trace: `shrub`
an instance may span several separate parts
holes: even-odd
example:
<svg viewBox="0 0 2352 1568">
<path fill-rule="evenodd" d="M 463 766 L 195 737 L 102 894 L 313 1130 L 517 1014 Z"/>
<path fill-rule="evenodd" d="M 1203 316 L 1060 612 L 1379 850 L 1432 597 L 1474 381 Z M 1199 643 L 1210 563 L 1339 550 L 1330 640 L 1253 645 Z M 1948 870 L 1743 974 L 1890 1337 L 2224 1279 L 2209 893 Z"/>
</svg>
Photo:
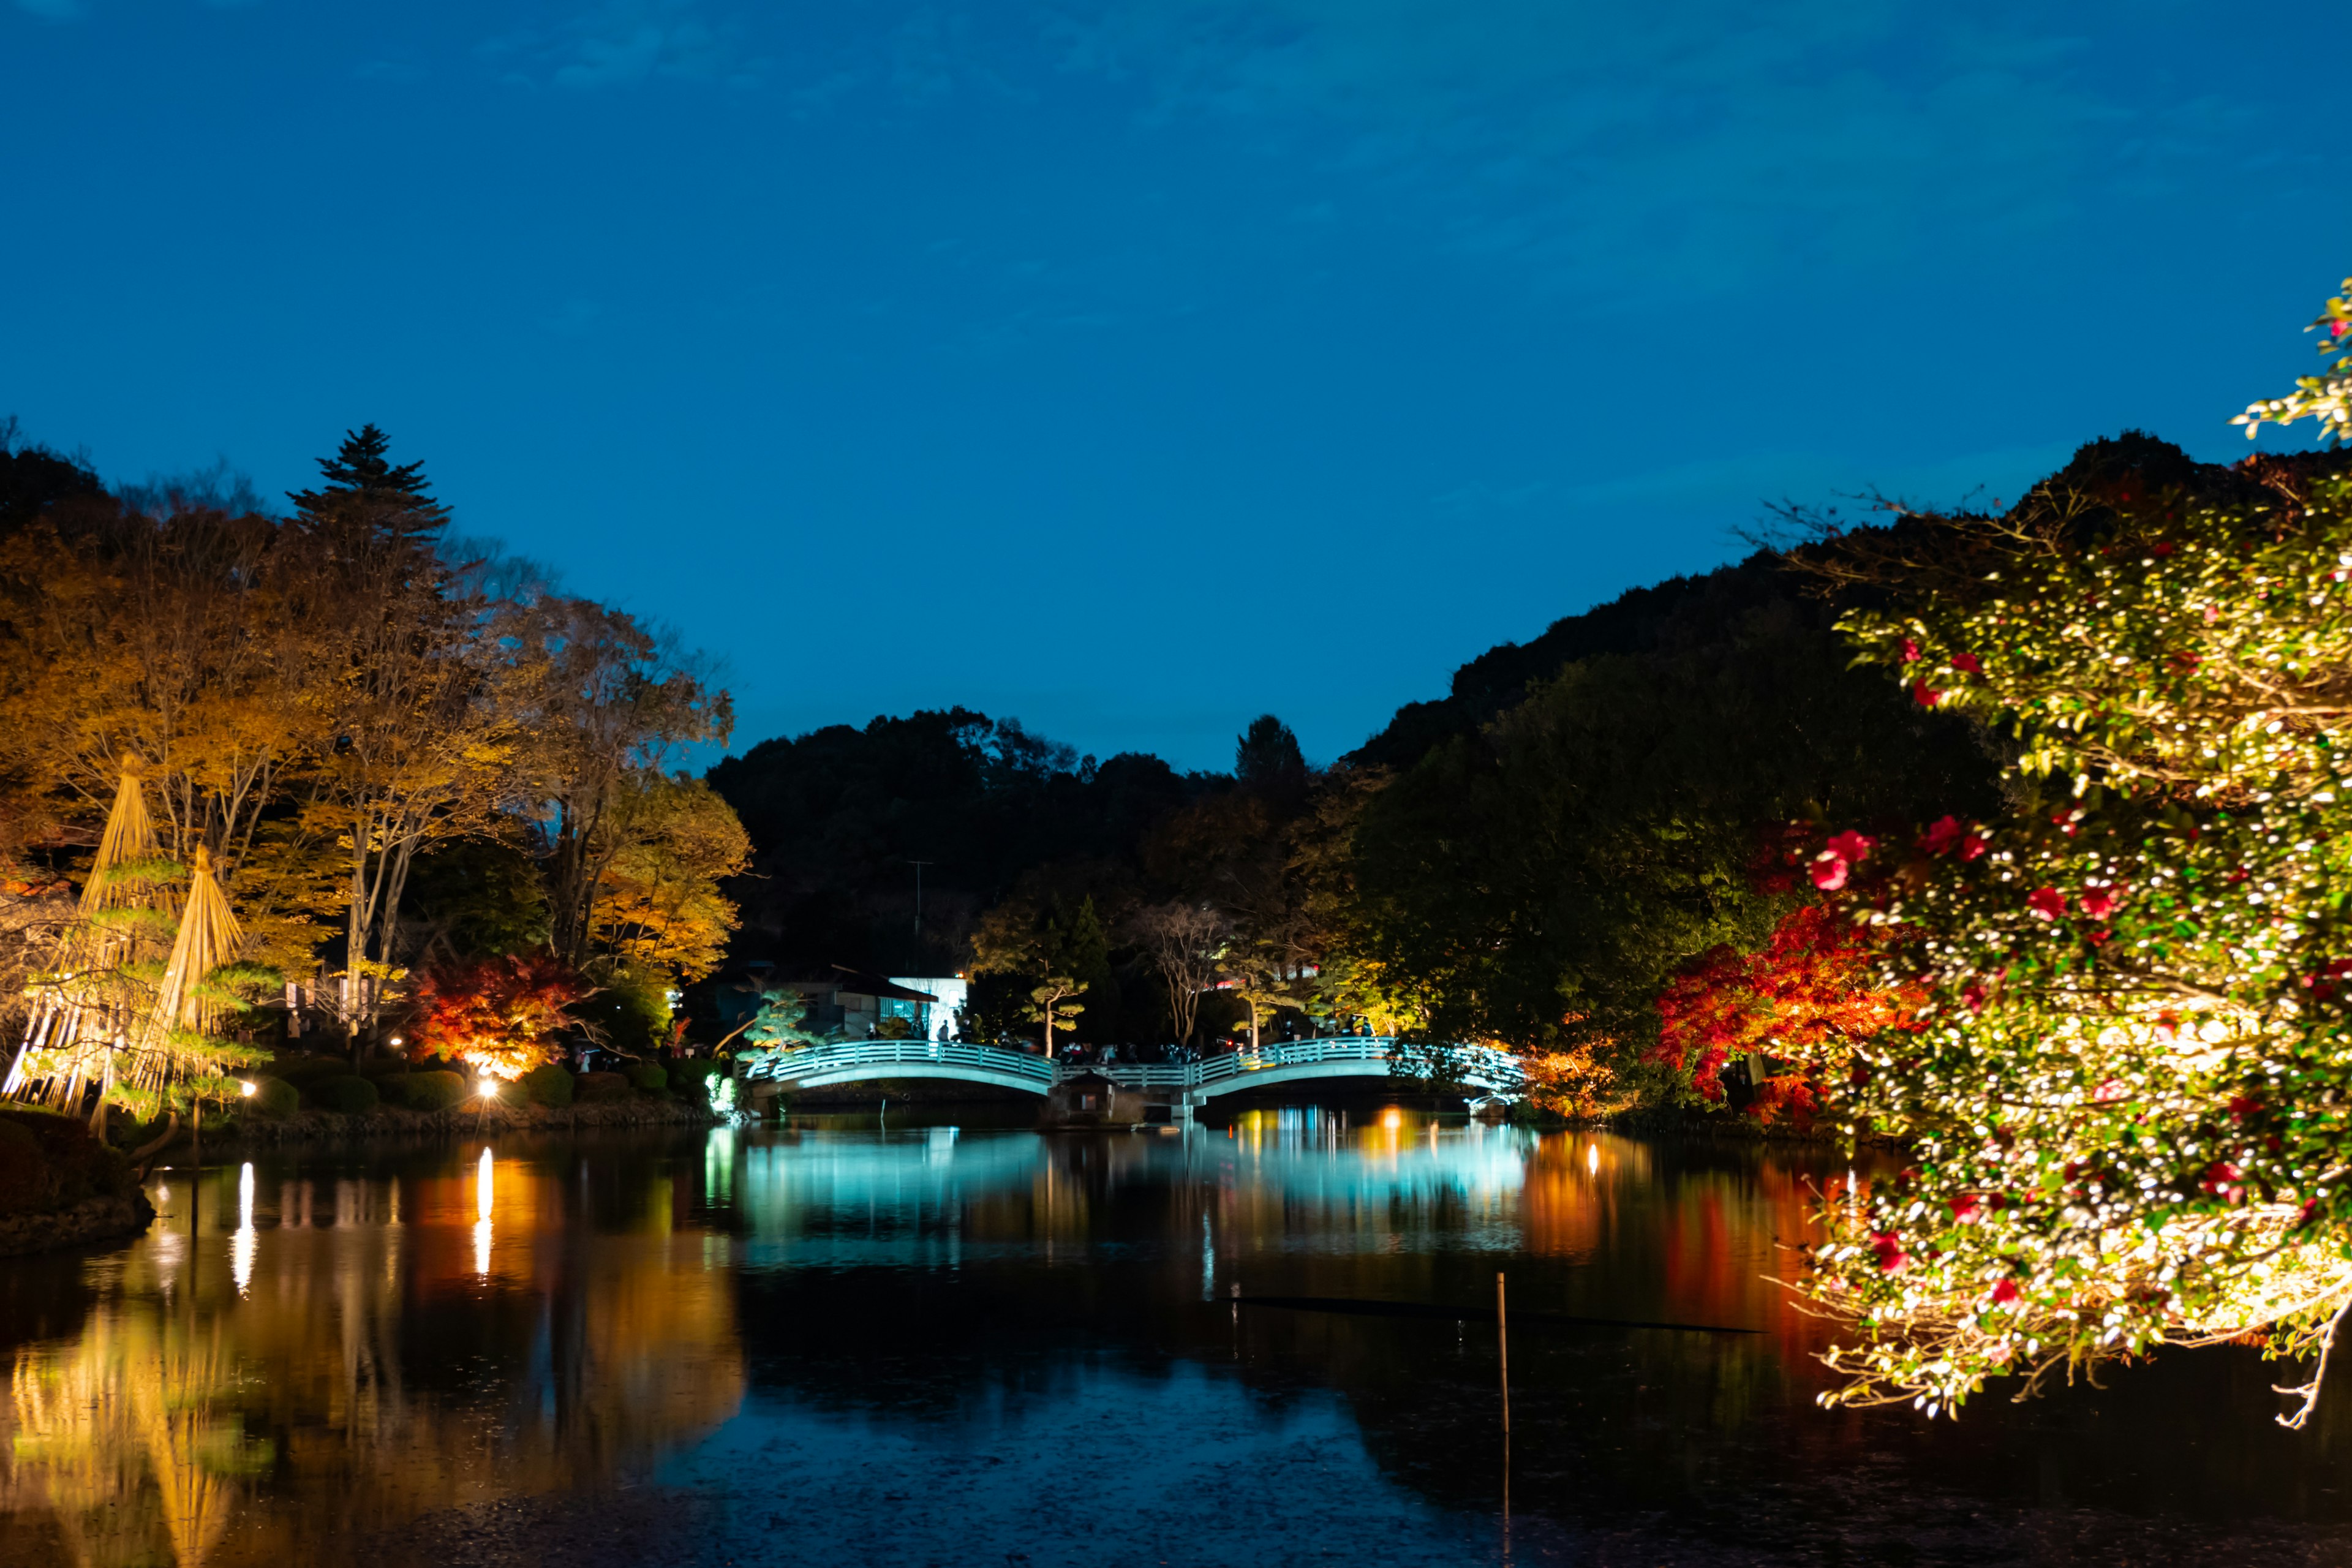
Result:
<svg viewBox="0 0 2352 1568">
<path fill-rule="evenodd" d="M 378 1057 L 364 1061 L 358 1070 L 361 1075 L 372 1080 L 381 1081 L 386 1079 L 406 1075 L 411 1070 L 411 1064 L 403 1058 Z"/>
<path fill-rule="evenodd" d="M 347 1115 L 363 1113 L 375 1108 L 381 1099 L 376 1084 L 354 1074 L 320 1079 L 310 1086 L 309 1097 L 314 1104 Z"/>
<path fill-rule="evenodd" d="M 914 1037 L 915 1027 L 911 1020 L 902 1017 L 893 1016 L 880 1019 L 874 1031 L 875 1037 L 881 1039 L 899 1040 Z"/>
<path fill-rule="evenodd" d="M 674 1062 L 667 1069 L 671 1089 L 682 1097 L 698 1098 L 707 1094 L 709 1079 L 723 1076 L 725 1064 L 710 1058 L 690 1058 Z"/>
<path fill-rule="evenodd" d="M 270 1066 L 271 1076 L 301 1089 L 327 1079 L 352 1075 L 352 1069 L 348 1058 L 333 1056 L 298 1055 L 278 1058 Z"/>
<path fill-rule="evenodd" d="M 28 1212 L 47 1205 L 53 1175 L 39 1142 L 30 1131 L 12 1121 L 0 1121 L 0 1214 Z"/>
<path fill-rule="evenodd" d="M 21 1210 L 69 1206 L 92 1197 L 127 1195 L 136 1188 L 127 1161 L 117 1152 L 98 1141 L 80 1119 L 26 1108 L 0 1107 L 0 1213 L 13 1205 Z M 31 1149 L 12 1136 L 8 1132 L 20 1133 L 30 1140 Z M 31 1179 L 20 1184 L 17 1175 L 27 1174 Z"/>
<path fill-rule="evenodd" d="M 388 1081 L 386 1087 L 396 1089 L 400 1101 L 409 1109 L 423 1112 L 432 1112 L 448 1109 L 461 1102 L 467 1096 L 467 1080 L 461 1074 L 445 1069 L 413 1073 Z"/>
<path fill-rule="evenodd" d="M 629 1092 L 629 1081 L 621 1074 L 615 1072 L 593 1071 L 580 1075 L 574 1082 L 577 1100 L 584 1103 L 606 1102 L 626 1098 Z"/>
<path fill-rule="evenodd" d="M 299 1109 L 300 1094 L 293 1084 L 277 1077 L 259 1077 L 251 1080 L 256 1085 L 256 1093 L 240 1100 L 243 1110 L 264 1118 L 275 1120 L 291 1116 Z"/>
<path fill-rule="evenodd" d="M 635 1063 L 627 1069 L 626 1076 L 630 1084 L 639 1090 L 650 1093 L 661 1093 L 666 1091 L 669 1076 L 663 1067 L 650 1063 Z"/>
<path fill-rule="evenodd" d="M 573 1102 L 575 1091 L 574 1077 L 564 1068 L 550 1063 L 534 1068 L 521 1077 L 520 1085 L 531 1101 L 541 1106 L 558 1109 L 568 1107 Z"/>
</svg>

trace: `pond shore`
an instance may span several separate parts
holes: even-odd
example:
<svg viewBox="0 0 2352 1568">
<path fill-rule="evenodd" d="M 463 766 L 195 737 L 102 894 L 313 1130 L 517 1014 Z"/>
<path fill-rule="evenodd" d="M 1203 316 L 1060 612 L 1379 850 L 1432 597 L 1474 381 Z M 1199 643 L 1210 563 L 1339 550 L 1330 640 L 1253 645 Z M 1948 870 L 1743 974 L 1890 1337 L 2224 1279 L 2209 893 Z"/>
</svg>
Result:
<svg viewBox="0 0 2352 1568">
<path fill-rule="evenodd" d="M 97 1244 L 127 1241 L 143 1233 L 155 1219 L 156 1212 L 142 1192 L 126 1195 L 92 1197 L 58 1209 L 0 1216 L 0 1258 Z"/>
<path fill-rule="evenodd" d="M 632 1100 L 557 1108 L 472 1100 L 444 1110 L 427 1112 L 384 1105 L 353 1115 L 310 1108 L 279 1121 L 247 1118 L 217 1131 L 208 1126 L 203 1136 L 207 1157 L 239 1150 L 392 1137 L 524 1131 L 557 1131 L 604 1128 L 715 1125 L 719 1118 L 708 1107 L 673 1099 L 642 1095 Z M 157 1158 L 167 1164 L 173 1153 L 189 1145 L 185 1128 Z"/>
</svg>

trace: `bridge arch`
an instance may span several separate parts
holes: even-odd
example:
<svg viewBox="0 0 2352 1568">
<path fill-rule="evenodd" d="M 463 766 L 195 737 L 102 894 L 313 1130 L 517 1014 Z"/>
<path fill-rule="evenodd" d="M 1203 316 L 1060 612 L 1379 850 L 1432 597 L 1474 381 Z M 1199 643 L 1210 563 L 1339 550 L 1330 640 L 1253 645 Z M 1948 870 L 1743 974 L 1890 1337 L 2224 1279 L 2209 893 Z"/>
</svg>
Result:
<svg viewBox="0 0 2352 1568">
<path fill-rule="evenodd" d="M 746 1076 L 796 1089 L 884 1079 L 929 1079 L 971 1082 L 1045 1095 L 1059 1081 L 1080 1076 L 1104 1079 L 1125 1089 L 1178 1090 L 1185 1102 L 1197 1104 L 1230 1093 L 1336 1079 L 1391 1079 L 1396 1041 L 1391 1037 L 1358 1036 L 1291 1042 L 1181 1064 L 1058 1065 L 1036 1055 L 994 1047 L 908 1039 L 836 1042 L 769 1053 L 752 1064 Z M 1510 1101 L 1524 1095 L 1524 1075 L 1515 1057 L 1488 1047 L 1463 1047 L 1452 1050 L 1459 1084 Z"/>
</svg>

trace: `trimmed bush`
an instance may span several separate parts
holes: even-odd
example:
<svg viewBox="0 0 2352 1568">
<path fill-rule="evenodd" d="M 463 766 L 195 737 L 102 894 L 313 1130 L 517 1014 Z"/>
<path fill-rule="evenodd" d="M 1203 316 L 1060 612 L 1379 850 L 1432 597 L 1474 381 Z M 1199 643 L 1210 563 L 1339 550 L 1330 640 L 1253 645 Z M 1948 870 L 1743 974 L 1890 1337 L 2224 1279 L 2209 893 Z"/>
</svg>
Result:
<svg viewBox="0 0 2352 1568">
<path fill-rule="evenodd" d="M 12 1121 L 0 1121 L 0 1215 L 28 1212 L 47 1205 L 51 1182 L 51 1172 L 38 1139 L 28 1130 Z"/>
<path fill-rule="evenodd" d="M 661 1093 L 667 1090 L 669 1076 L 663 1067 L 651 1063 L 635 1063 L 626 1070 L 626 1077 L 630 1084 L 639 1090 L 650 1093 Z"/>
<path fill-rule="evenodd" d="M 455 1071 L 434 1070 L 411 1073 L 403 1078 L 388 1080 L 386 1087 L 396 1090 L 400 1102 L 415 1111 L 431 1112 L 450 1109 L 466 1099 L 467 1091 L 467 1079 Z"/>
<path fill-rule="evenodd" d="M 353 1069 L 349 1060 L 341 1057 L 300 1055 L 276 1058 L 270 1066 L 271 1075 L 300 1089 L 323 1079 L 352 1075 Z"/>
<path fill-rule="evenodd" d="M 575 1090 L 574 1078 L 566 1068 L 551 1062 L 531 1069 L 519 1082 L 532 1103 L 559 1110 L 573 1103 Z"/>
<path fill-rule="evenodd" d="M 709 1080 L 715 1077 L 724 1077 L 724 1064 L 714 1059 L 698 1058 L 677 1060 L 667 1068 L 672 1090 L 685 1098 L 699 1098 L 707 1094 Z"/>
<path fill-rule="evenodd" d="M 92 1197 L 127 1195 L 137 1188 L 123 1155 L 95 1139 L 80 1117 L 11 1106 L 0 1108 L 0 1212 L 65 1208 Z"/>
<path fill-rule="evenodd" d="M 256 1086 L 256 1092 L 237 1102 L 243 1110 L 268 1119 L 278 1120 L 296 1114 L 300 1106 L 300 1093 L 293 1084 L 277 1077 L 262 1077 L 252 1079 Z"/>
<path fill-rule="evenodd" d="M 576 1099 L 584 1103 L 605 1102 L 625 1099 L 630 1093 L 629 1080 L 617 1072 L 593 1071 L 579 1076 L 575 1081 Z"/>
<path fill-rule="evenodd" d="M 404 1076 L 411 1071 L 411 1064 L 404 1058 L 377 1057 L 370 1058 L 363 1062 L 358 1070 L 361 1075 L 373 1080 L 382 1080 L 388 1078 Z"/>
<path fill-rule="evenodd" d="M 347 1075 L 321 1079 L 310 1086 L 309 1097 L 315 1104 L 345 1115 L 362 1114 L 375 1108 L 381 1099 L 376 1084 L 356 1075 Z"/>
</svg>

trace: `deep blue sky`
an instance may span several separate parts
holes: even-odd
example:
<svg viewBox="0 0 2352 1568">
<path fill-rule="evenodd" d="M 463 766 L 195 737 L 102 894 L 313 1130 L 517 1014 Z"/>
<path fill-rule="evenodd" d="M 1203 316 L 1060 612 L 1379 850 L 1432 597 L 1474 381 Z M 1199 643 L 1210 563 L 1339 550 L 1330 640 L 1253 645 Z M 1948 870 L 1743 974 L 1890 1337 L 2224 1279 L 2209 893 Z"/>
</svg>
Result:
<svg viewBox="0 0 2352 1568">
<path fill-rule="evenodd" d="M 2243 450 L 2226 416 L 2307 368 L 2303 325 L 2352 263 L 2326 22 L 2309 9 L 2211 5 L 1541 4 L 1471 0 L 741 5 L 709 0 L 200 5 L 184 0 L 0 0 L 0 143 L 10 151 L 0 247 L 0 412 L 121 480 L 229 459 L 273 492 L 300 485 L 346 427 L 373 419 L 430 471 L 465 528 L 559 566 L 572 586 L 667 620 L 730 663 L 743 745 L 769 734 L 961 700 L 1102 753 L 1134 748 L 1220 767 L 1252 714 L 1279 711 L 1319 761 L 1349 748 L 1469 656 L 1641 583 L 1727 560 L 1764 501 L 1877 487 L 1922 500 L 2011 494 L 2085 438 L 2137 424 L 2213 458 Z"/>
</svg>

